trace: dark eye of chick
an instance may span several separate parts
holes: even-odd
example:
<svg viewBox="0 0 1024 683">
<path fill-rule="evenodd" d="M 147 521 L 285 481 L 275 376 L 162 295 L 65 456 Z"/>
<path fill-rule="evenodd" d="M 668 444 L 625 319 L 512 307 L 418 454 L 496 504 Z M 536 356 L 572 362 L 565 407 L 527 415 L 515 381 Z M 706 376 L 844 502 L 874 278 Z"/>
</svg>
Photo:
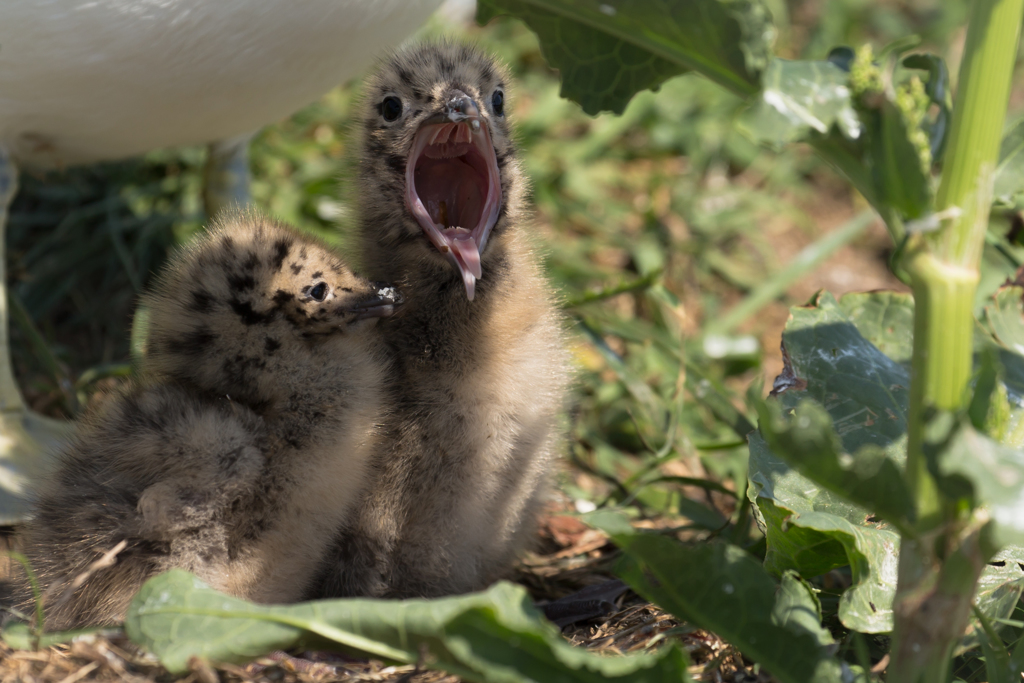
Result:
<svg viewBox="0 0 1024 683">
<path fill-rule="evenodd" d="M 325 300 L 328 290 L 328 286 L 323 282 L 316 284 L 309 292 L 309 294 L 315 301 L 321 302 Z"/>
<path fill-rule="evenodd" d="M 492 95 L 491 102 L 494 113 L 498 116 L 504 116 L 504 96 L 502 90 L 496 90 Z"/>
<path fill-rule="evenodd" d="M 390 122 L 396 120 L 401 116 L 403 107 L 400 99 L 394 96 L 388 96 L 380 103 L 380 114 L 385 120 Z"/>
</svg>

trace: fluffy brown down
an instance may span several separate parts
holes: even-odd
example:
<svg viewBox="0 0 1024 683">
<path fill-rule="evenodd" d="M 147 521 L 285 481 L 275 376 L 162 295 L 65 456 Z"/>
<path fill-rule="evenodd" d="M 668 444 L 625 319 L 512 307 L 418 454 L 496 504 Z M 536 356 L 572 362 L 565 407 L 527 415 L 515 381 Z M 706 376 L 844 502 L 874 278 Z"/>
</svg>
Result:
<svg viewBox="0 0 1024 683">
<path fill-rule="evenodd" d="M 401 311 L 379 326 L 395 368 L 389 379 L 391 411 L 373 458 L 373 478 L 354 514 L 340 529 L 335 550 L 312 597 L 360 595 L 402 597 L 452 594 L 478 589 L 507 573 L 517 553 L 529 543 L 563 442 L 562 413 L 569 376 L 563 321 L 524 232 L 527 227 L 527 183 L 515 155 L 509 124 L 490 104 L 495 88 L 508 92 L 508 72 L 472 46 L 428 42 L 387 58 L 368 85 L 363 106 L 359 197 L 362 205 L 358 236 L 363 266 L 368 276 L 397 284 L 406 301 Z M 439 112 L 453 87 L 473 98 L 490 133 L 498 165 L 503 198 L 498 219 L 482 256 L 482 274 L 470 302 L 457 269 L 427 239 L 404 201 L 406 160 L 420 123 Z M 383 117 L 382 102 L 389 95 L 402 99 L 402 116 L 391 123 Z"/>
<path fill-rule="evenodd" d="M 55 470 L 39 487 L 34 517 L 25 531 L 26 552 L 46 591 L 52 586 L 45 626 L 53 630 L 122 620 L 129 601 L 145 579 L 172 566 L 191 570 L 216 588 L 259 602 L 290 602 L 306 592 L 333 533 L 343 523 L 366 482 L 366 463 L 375 446 L 382 413 L 382 381 L 387 369 L 373 317 L 389 312 L 387 291 L 356 276 L 327 247 L 256 214 L 238 214 L 216 227 L 176 257 L 146 301 L 151 313 L 147 355 L 140 383 L 109 399 L 83 421 L 73 442 L 60 455 Z M 99 570 L 71 595 L 62 587 L 122 540 L 128 543 L 110 568 Z M 31 606 L 23 587 L 22 608 Z"/>
</svg>

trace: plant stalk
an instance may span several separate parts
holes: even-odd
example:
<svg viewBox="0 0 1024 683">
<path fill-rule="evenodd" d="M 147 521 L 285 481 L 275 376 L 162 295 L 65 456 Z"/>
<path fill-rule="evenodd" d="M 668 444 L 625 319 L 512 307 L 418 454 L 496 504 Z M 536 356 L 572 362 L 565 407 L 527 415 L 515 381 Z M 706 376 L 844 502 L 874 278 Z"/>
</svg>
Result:
<svg viewBox="0 0 1024 683">
<path fill-rule="evenodd" d="M 935 214 L 947 216 L 943 228 L 923 238 L 941 261 L 977 270 L 981 257 L 991 204 L 993 174 L 997 164 L 1022 18 L 1023 0 L 977 0 L 973 4 L 960 74 L 944 168 L 935 200 Z"/>
<path fill-rule="evenodd" d="M 915 294 L 915 330 L 907 475 L 915 496 L 923 530 L 940 523 L 937 494 L 928 474 L 921 445 L 922 421 L 928 409 L 958 410 L 963 404 L 972 365 L 972 307 L 990 207 L 992 172 L 996 166 L 1024 5 L 1024 0 L 979 0 L 973 5 L 944 169 L 936 197 L 935 214 L 945 217 L 938 231 L 913 235 L 907 250 L 907 268 Z"/>
<path fill-rule="evenodd" d="M 988 558 L 982 540 L 983 521 L 950 531 L 939 529 L 916 539 L 904 538 L 901 543 L 897 595 L 894 605 L 895 627 L 891 652 L 892 661 L 887 671 L 887 680 L 900 683 L 944 683 L 948 681 L 954 648 L 964 632 L 972 607 L 975 587 Z"/>
<path fill-rule="evenodd" d="M 974 321 L 973 306 L 979 277 L 978 270 L 946 263 L 923 249 L 909 254 L 906 265 L 912 279 L 915 307 L 911 389 L 908 420 L 908 455 L 906 476 L 915 500 L 919 528 L 925 532 L 944 523 L 944 511 L 936 484 L 929 471 L 923 448 L 923 434 L 928 412 L 932 408 L 954 412 L 963 404 L 966 387 L 972 372 L 972 352 Z"/>
<path fill-rule="evenodd" d="M 908 426 L 907 478 L 917 509 L 917 536 L 902 538 L 897 592 L 894 603 L 895 623 L 889 680 L 911 683 L 943 683 L 947 680 L 953 646 L 966 626 L 977 580 L 986 558 L 978 539 L 981 527 L 956 517 L 957 512 L 944 502 L 929 470 L 923 447 L 925 420 L 932 409 L 955 411 L 963 409 L 972 368 L 973 304 L 990 208 L 993 174 L 996 167 L 1024 6 L 1024 0 L 974 0 L 944 166 L 934 209 L 943 222 L 937 232 L 912 234 L 908 242 L 906 263 L 915 297 L 914 345 Z"/>
</svg>

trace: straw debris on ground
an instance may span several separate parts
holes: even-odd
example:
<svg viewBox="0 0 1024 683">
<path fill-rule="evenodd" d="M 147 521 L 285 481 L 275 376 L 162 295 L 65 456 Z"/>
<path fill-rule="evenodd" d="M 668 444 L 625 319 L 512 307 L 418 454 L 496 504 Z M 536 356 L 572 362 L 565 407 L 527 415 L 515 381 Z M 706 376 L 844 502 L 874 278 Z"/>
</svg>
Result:
<svg viewBox="0 0 1024 683">
<path fill-rule="evenodd" d="M 353 683 L 367 681 L 394 683 L 456 683 L 462 679 L 436 671 L 422 670 L 415 665 L 395 666 L 372 660 L 361 660 L 327 652 L 275 653 L 243 666 L 193 660 L 191 673 L 184 677 L 172 676 L 151 656 L 137 648 L 117 628 L 103 634 L 82 636 L 69 644 L 37 650 L 13 650 L 0 642 L 0 683 L 60 683 L 124 681 L 135 683 L 210 683 L 221 682 L 298 683 Z M 609 656 L 646 652 L 675 642 L 689 654 L 693 680 L 710 683 L 770 683 L 775 679 L 756 673 L 740 653 L 712 633 L 689 626 L 628 590 L 615 599 L 608 613 L 565 626 L 562 634 L 571 645 Z M 553 513 L 542 519 L 538 550 L 529 554 L 517 566 L 514 579 L 526 587 L 540 606 L 614 579 L 611 570 L 618 552 L 605 535 L 567 514 Z"/>
</svg>

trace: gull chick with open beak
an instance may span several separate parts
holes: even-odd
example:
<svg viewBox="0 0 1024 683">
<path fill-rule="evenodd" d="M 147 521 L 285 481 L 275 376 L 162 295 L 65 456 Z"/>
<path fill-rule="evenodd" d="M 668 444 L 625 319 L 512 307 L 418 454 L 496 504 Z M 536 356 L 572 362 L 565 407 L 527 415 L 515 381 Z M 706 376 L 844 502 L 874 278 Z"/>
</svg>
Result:
<svg viewBox="0 0 1024 683">
<path fill-rule="evenodd" d="M 366 275 L 396 285 L 406 301 L 379 329 L 393 362 L 389 410 L 374 461 L 375 478 L 357 507 L 359 514 L 339 529 L 333 560 L 325 565 L 317 597 L 349 595 L 430 596 L 473 591 L 508 572 L 517 552 L 532 539 L 536 516 L 545 499 L 562 442 L 561 416 L 569 374 L 562 319 L 528 239 L 525 198 L 527 183 L 516 156 L 507 115 L 509 76 L 504 68 L 472 46 L 446 42 L 417 45 L 388 58 L 367 86 L 363 111 L 359 185 L 361 258 Z"/>
</svg>

